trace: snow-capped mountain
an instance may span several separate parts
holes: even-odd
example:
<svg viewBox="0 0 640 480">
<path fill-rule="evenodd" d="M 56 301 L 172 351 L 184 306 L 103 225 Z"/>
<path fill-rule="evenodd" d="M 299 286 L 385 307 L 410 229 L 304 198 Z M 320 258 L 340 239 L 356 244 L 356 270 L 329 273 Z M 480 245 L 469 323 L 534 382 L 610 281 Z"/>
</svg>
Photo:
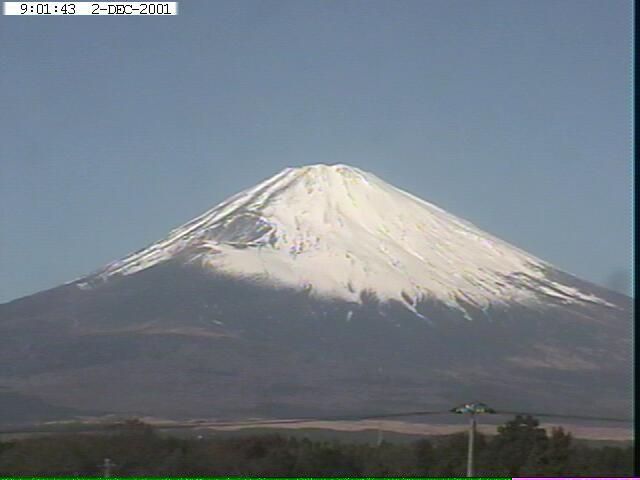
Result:
<svg viewBox="0 0 640 480">
<path fill-rule="evenodd" d="M 168 237 L 105 268 L 96 277 L 107 279 L 115 275 L 129 275 L 184 253 L 186 261 L 193 262 L 215 271 L 298 289 L 307 289 L 317 296 L 360 302 L 362 291 L 374 292 L 381 301 L 396 300 L 411 309 L 425 299 L 436 300 L 465 312 L 463 302 L 485 309 L 490 305 L 506 302 L 530 305 L 543 302 L 552 297 L 566 303 L 597 303 L 613 307 L 604 300 L 548 277 L 546 273 L 552 266 L 490 235 L 437 207 L 386 183 L 374 175 L 346 165 L 315 165 L 301 168 L 289 168 L 252 188 L 236 195 L 170 233 Z"/>
<path fill-rule="evenodd" d="M 167 237 L 86 277 L 0 306 L 0 423 L 57 418 L 88 414 L 117 413 L 189 418 L 285 417 L 449 408 L 462 402 L 480 400 L 497 409 L 566 412 L 605 416 L 627 416 L 631 398 L 631 299 L 585 282 L 366 172 L 343 165 L 316 165 L 286 170 L 233 197 L 169 233 Z"/>
</svg>

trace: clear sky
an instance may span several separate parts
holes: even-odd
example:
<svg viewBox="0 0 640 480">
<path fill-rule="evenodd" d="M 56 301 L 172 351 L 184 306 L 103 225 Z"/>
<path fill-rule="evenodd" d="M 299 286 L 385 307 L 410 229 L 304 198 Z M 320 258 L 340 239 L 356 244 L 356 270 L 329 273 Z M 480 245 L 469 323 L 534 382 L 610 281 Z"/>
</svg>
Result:
<svg viewBox="0 0 640 480">
<path fill-rule="evenodd" d="M 631 2 L 622 0 L 538 1 L 373 0 L 211 1 L 182 0 L 178 17 L 0 17 L 0 303 L 77 278 L 148 244 L 232 194 L 269 177 L 285 167 L 317 163 L 345 163 L 362 168 L 465 219 L 503 239 L 584 279 L 607 286 L 615 272 L 631 271 Z"/>
</svg>

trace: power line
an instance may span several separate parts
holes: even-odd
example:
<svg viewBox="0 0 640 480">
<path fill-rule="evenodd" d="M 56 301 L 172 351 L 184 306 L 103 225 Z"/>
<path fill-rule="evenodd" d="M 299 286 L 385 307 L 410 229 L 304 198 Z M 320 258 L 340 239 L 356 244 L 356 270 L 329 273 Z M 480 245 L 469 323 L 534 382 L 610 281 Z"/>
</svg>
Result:
<svg viewBox="0 0 640 480">
<path fill-rule="evenodd" d="M 581 415 L 567 414 L 545 413 L 538 413 L 511 411 L 496 411 L 495 414 L 514 415 L 529 415 L 533 417 L 563 418 L 569 419 L 603 421 L 615 422 L 632 423 L 633 419 L 618 418 L 589 416 Z"/>
<path fill-rule="evenodd" d="M 274 426 L 316 422 L 328 422 L 370 420 L 423 416 L 448 415 L 454 414 L 448 410 L 438 411 L 430 411 L 420 410 L 407 412 L 393 412 L 357 415 L 328 416 L 322 417 L 317 416 L 292 419 L 273 419 L 226 422 L 205 421 L 189 422 L 180 422 L 167 424 L 147 425 L 153 428 L 161 430 L 172 429 L 186 429 L 228 427 Z M 42 426 L 41 424 L 0 430 L 0 434 L 41 433 L 65 433 L 118 430 L 134 429 L 135 425 L 129 425 L 125 422 Z M 516 411 L 496 410 L 495 415 L 529 415 L 533 417 L 560 418 L 590 421 L 598 421 L 632 423 L 632 419 L 567 414 L 553 413 L 536 413 L 524 411 Z"/>
<path fill-rule="evenodd" d="M 371 420 L 400 417 L 405 417 L 435 415 L 447 415 L 451 413 L 447 411 L 414 411 L 412 412 L 388 413 L 357 415 L 330 416 L 320 417 L 304 417 L 292 419 L 272 419 L 229 422 L 215 422 L 205 421 L 182 423 L 176 423 L 153 426 L 156 428 L 165 429 L 188 428 L 221 427 L 282 425 L 316 422 L 331 422 L 344 421 Z"/>
<path fill-rule="evenodd" d="M 197 427 L 202 426 L 240 426 L 263 425 L 292 424 L 312 422 L 343 421 L 366 420 L 420 416 L 437 415 L 448 415 L 453 412 L 448 411 L 414 411 L 408 412 L 385 413 L 364 415 L 351 415 L 324 417 L 306 417 L 294 419 L 256 420 L 236 422 L 218 422 L 188 423 L 180 425 Z M 544 413 L 535 413 L 523 411 L 503 411 L 501 410 L 494 413 L 498 415 L 529 415 L 535 417 L 563 418 L 596 421 L 604 421 L 628 423 L 632 423 L 632 419 L 578 415 L 568 414 Z"/>
<path fill-rule="evenodd" d="M 547 414 L 542 413 L 532 414 L 509 412 L 499 412 L 483 403 L 477 402 L 467 403 L 451 409 L 452 413 L 468 415 L 470 420 L 470 427 L 468 435 L 467 475 L 467 477 L 474 477 L 474 440 L 476 433 L 476 415 L 481 414 L 516 414 L 516 419 L 526 417 L 533 418 L 534 416 L 543 417 L 547 416 L 565 418 L 576 418 L 592 420 L 599 417 L 593 417 L 577 415 Z M 617 421 L 622 421 L 622 419 L 614 419 Z M 613 419 L 609 418 L 607 420 L 611 421 Z"/>
</svg>

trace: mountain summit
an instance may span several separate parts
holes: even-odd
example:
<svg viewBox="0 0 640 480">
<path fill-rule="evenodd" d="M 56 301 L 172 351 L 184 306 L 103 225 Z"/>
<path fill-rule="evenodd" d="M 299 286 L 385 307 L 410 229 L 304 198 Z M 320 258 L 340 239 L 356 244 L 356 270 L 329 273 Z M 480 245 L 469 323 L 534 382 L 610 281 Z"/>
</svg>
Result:
<svg viewBox="0 0 640 480">
<path fill-rule="evenodd" d="M 186 261 L 233 276 L 309 291 L 316 296 L 360 302 L 363 291 L 373 293 L 382 301 L 396 300 L 411 309 L 426 299 L 439 301 L 466 314 L 465 303 L 481 309 L 506 302 L 528 305 L 544 304 L 549 298 L 566 303 L 596 303 L 613 307 L 603 299 L 581 291 L 546 274 L 552 266 L 490 235 L 437 207 L 386 183 L 374 175 L 346 165 L 329 166 L 320 164 L 301 168 L 288 168 L 254 187 L 238 194 L 170 233 L 168 237 L 105 268 L 96 277 L 102 279 L 135 273 L 179 255 Z"/>
<path fill-rule="evenodd" d="M 0 424 L 106 414 L 147 415 L 169 418 L 247 419 L 434 409 L 448 411 L 452 406 L 478 398 L 498 410 L 567 413 L 603 416 L 626 416 L 631 404 L 631 299 L 585 282 L 366 172 L 343 165 L 289 168 L 252 188 L 242 192 L 169 233 L 167 237 L 86 277 L 0 306 Z"/>
</svg>

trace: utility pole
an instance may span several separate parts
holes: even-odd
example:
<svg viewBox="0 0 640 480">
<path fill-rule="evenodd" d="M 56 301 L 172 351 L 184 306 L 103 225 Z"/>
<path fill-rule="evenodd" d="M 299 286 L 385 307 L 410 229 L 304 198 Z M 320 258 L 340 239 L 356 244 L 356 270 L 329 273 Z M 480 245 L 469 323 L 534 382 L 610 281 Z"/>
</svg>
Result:
<svg viewBox="0 0 640 480">
<path fill-rule="evenodd" d="M 467 468 L 467 477 L 474 477 L 473 468 L 474 441 L 475 438 L 476 424 L 475 414 L 471 412 L 470 417 L 470 429 L 468 437 L 468 445 Z"/>
<path fill-rule="evenodd" d="M 468 414 L 470 417 L 470 425 L 468 437 L 467 473 L 467 477 L 474 477 L 474 443 L 476 431 L 476 415 L 478 414 L 487 413 L 492 414 L 496 411 L 482 403 L 475 402 L 473 403 L 464 404 L 449 411 L 459 414 Z"/>
<path fill-rule="evenodd" d="M 110 478 L 111 474 L 112 468 L 116 466 L 112 461 L 111 459 L 107 458 L 105 458 L 103 464 L 99 465 L 102 467 L 103 471 L 103 477 L 106 478 Z"/>
<path fill-rule="evenodd" d="M 381 446 L 383 442 L 383 436 L 382 423 L 380 420 L 378 423 L 378 429 L 377 446 Z"/>
</svg>

